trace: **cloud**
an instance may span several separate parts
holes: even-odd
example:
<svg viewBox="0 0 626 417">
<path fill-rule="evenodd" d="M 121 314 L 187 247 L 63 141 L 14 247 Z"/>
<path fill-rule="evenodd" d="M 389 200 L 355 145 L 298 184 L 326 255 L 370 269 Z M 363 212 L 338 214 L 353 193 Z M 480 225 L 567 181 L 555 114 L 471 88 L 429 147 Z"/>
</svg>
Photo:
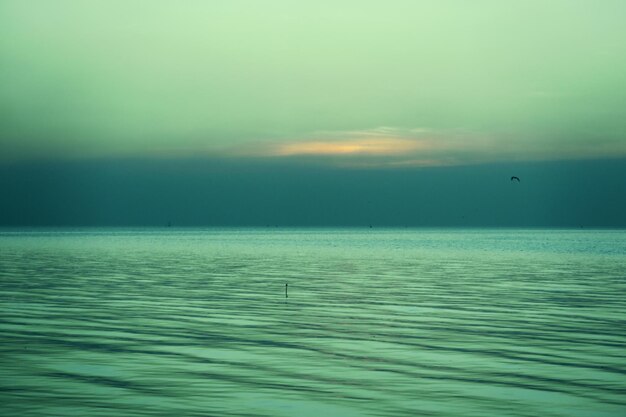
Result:
<svg viewBox="0 0 626 417">
<path fill-rule="evenodd" d="M 436 144 L 427 137 L 420 137 L 403 130 L 387 127 L 379 127 L 371 129 L 340 131 L 321 131 L 312 133 L 299 138 L 289 138 L 279 141 L 272 141 L 260 143 L 240 149 L 238 153 L 246 154 L 250 156 L 273 157 L 294 157 L 298 156 L 325 157 L 343 156 L 348 157 L 360 157 L 395 156 L 435 148 Z"/>
<path fill-rule="evenodd" d="M 293 159 L 302 159 L 336 166 L 362 168 L 389 167 L 424 167 L 481 164 L 502 161 L 531 161 L 619 157 L 626 154 L 626 145 L 623 140 L 616 143 L 606 143 L 602 141 L 578 143 L 561 139 L 552 141 L 543 136 L 531 137 L 510 133 L 488 133 L 464 128 L 448 129 L 416 128 L 404 128 L 383 126 L 369 129 L 336 131 L 319 131 L 297 138 L 285 138 L 281 140 L 256 141 L 252 144 L 234 147 L 228 153 L 233 156 L 242 157 Z"/>
<path fill-rule="evenodd" d="M 380 127 L 372 129 L 345 131 L 331 131 L 317 132 L 305 138 L 283 143 L 272 144 L 267 149 L 267 154 L 271 156 L 296 156 L 301 155 L 322 156 L 326 155 L 331 156 L 394 156 L 414 152 L 431 150 L 437 147 L 437 143 L 425 136 L 420 136 L 411 131 L 388 127 Z"/>
<path fill-rule="evenodd" d="M 274 151 L 276 156 L 307 155 L 392 155 L 414 150 L 419 147 L 419 143 L 414 141 L 390 138 L 384 139 L 363 139 L 349 140 L 337 142 L 317 141 L 310 141 L 279 145 Z"/>
<path fill-rule="evenodd" d="M 356 167 L 434 166 L 451 165 L 465 163 L 469 153 L 481 154 L 490 147 L 491 141 L 469 132 L 457 130 L 441 131 L 425 128 L 400 128 L 383 126 L 369 129 L 338 131 L 321 131 L 299 138 L 291 138 L 279 141 L 260 143 L 238 149 L 235 153 L 240 156 L 286 158 L 305 157 L 328 162 L 336 165 Z"/>
</svg>

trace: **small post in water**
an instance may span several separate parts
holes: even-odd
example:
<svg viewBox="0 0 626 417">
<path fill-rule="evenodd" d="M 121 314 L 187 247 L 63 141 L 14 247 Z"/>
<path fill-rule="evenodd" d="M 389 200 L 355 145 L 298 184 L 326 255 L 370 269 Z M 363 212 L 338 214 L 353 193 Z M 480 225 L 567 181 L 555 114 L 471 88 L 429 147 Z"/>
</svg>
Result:
<svg viewBox="0 0 626 417">
<path fill-rule="evenodd" d="M 285 284 L 285 298 L 288 298 L 288 284 Z"/>
</svg>

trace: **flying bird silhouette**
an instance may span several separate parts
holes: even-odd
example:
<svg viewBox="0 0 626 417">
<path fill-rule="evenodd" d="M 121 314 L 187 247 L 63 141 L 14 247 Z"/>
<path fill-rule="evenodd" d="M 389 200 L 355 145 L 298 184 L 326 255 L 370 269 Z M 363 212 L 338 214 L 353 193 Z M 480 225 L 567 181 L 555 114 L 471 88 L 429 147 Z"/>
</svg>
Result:
<svg viewBox="0 0 626 417">
<path fill-rule="evenodd" d="M 516 176 L 513 176 L 511 177 L 511 181 L 517 180 L 515 181 L 520 182 L 520 179 Z"/>
</svg>

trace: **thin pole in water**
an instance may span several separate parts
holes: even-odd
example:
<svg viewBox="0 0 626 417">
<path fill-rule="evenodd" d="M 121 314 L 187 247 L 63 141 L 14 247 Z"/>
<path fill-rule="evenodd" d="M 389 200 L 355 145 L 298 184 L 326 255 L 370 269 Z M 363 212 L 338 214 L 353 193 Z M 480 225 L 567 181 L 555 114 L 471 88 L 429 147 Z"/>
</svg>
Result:
<svg viewBox="0 0 626 417">
<path fill-rule="evenodd" d="M 285 298 L 288 298 L 288 284 L 285 284 Z"/>
</svg>

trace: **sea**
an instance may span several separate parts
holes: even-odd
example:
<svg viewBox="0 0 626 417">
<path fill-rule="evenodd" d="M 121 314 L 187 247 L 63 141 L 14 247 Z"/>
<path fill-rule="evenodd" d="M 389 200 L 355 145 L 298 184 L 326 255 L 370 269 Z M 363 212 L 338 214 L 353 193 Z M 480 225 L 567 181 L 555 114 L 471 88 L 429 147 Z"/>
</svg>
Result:
<svg viewBox="0 0 626 417">
<path fill-rule="evenodd" d="M 224 228 L 92 229 L 0 229 L 0 416 L 231 416 L 312 417 L 393 416 L 480 417 L 501 416 L 626 417 L 626 230 L 466 229 L 338 229 Z"/>
</svg>

